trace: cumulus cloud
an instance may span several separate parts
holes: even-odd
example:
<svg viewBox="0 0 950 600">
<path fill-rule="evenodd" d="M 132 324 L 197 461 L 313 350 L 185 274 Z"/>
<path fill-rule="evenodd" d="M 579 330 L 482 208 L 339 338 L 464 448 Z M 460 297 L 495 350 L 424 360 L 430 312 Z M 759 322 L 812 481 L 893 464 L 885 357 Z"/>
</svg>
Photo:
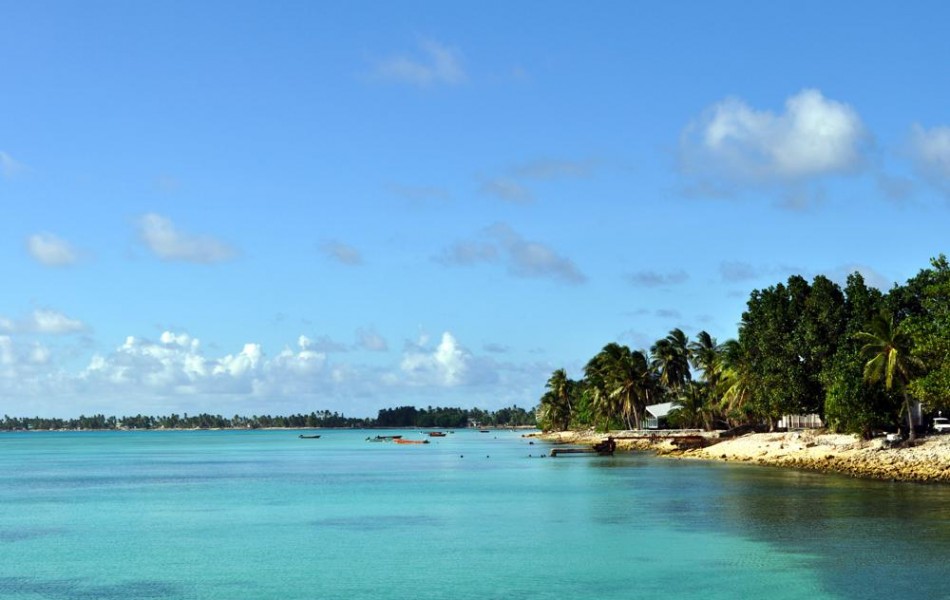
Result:
<svg viewBox="0 0 950 600">
<path fill-rule="evenodd" d="M 508 269 L 515 276 L 527 278 L 549 278 L 571 284 L 580 284 L 586 282 L 587 278 L 570 259 L 560 255 L 554 250 L 543 243 L 526 240 L 506 224 L 498 223 L 488 229 L 488 235 L 494 238 L 507 257 Z"/>
<path fill-rule="evenodd" d="M 306 336 L 301 335 L 298 340 L 299 345 L 302 347 L 306 346 L 309 349 L 322 353 L 347 352 L 349 349 L 346 344 L 335 341 L 328 336 L 324 335 L 312 340 Z"/>
<path fill-rule="evenodd" d="M 627 280 L 632 284 L 639 287 L 661 287 L 675 285 L 683 283 L 689 279 L 688 274 L 682 270 L 678 270 L 667 273 L 660 273 L 655 271 L 647 270 L 627 275 Z"/>
<path fill-rule="evenodd" d="M 680 142 L 680 160 L 685 173 L 703 178 L 722 179 L 736 183 L 788 183 L 830 175 L 856 172 L 863 166 L 869 135 L 857 112 L 846 104 L 825 98 L 819 90 L 806 89 L 788 98 L 782 113 L 754 109 L 738 98 L 728 98 L 714 105 L 684 130 Z"/>
<path fill-rule="evenodd" d="M 530 190 L 515 180 L 506 178 L 497 178 L 483 181 L 480 187 L 480 191 L 485 194 L 493 196 L 510 203 L 523 204 L 533 202 L 534 196 Z"/>
<path fill-rule="evenodd" d="M 14 177 L 26 169 L 24 165 L 16 160 L 5 152 L 0 151 L 0 176 L 8 179 Z"/>
<path fill-rule="evenodd" d="M 461 241 L 443 251 L 435 260 L 449 266 L 465 266 L 483 262 L 503 262 L 511 275 L 523 278 L 546 278 L 572 284 L 580 284 L 586 282 L 587 278 L 570 259 L 560 255 L 555 250 L 543 243 L 527 240 L 505 223 L 496 223 L 481 232 L 489 241 Z"/>
<path fill-rule="evenodd" d="M 50 233 L 39 233 L 27 237 L 27 249 L 31 256 L 43 265 L 56 267 L 63 266 L 68 266 L 76 263 L 78 259 L 78 253 L 70 243 Z"/>
<path fill-rule="evenodd" d="M 293 384 L 322 372 L 325 365 L 326 356 L 310 347 L 309 340 L 304 336 L 299 337 L 297 349 L 286 348 L 269 360 L 258 343 L 246 343 L 240 351 L 217 358 L 206 357 L 201 349 L 200 341 L 187 334 L 167 331 L 156 341 L 129 336 L 123 344 L 110 353 L 95 355 L 80 376 L 82 380 L 102 386 L 124 388 L 134 386 L 141 386 L 152 392 L 184 394 L 211 394 L 220 393 L 263 394 Z"/>
<path fill-rule="evenodd" d="M 46 309 L 35 309 L 31 314 L 17 319 L 11 319 L 0 316 L 0 331 L 7 333 L 36 333 L 58 335 L 82 332 L 86 330 L 86 326 L 82 321 L 71 318 L 57 311 Z"/>
<path fill-rule="evenodd" d="M 408 84 L 424 87 L 438 84 L 457 85 L 466 82 L 468 77 L 462 65 L 457 51 L 434 40 L 424 40 L 419 45 L 420 52 L 414 56 L 401 55 L 393 56 L 377 62 L 374 71 L 375 78 L 382 80 Z"/>
<path fill-rule="evenodd" d="M 421 385 L 436 385 L 450 387 L 465 384 L 472 358 L 471 354 L 460 346 L 454 336 L 450 332 L 445 332 L 436 348 L 430 351 L 422 345 L 407 350 L 404 355 L 400 367 L 410 384 Z"/>
<path fill-rule="evenodd" d="M 234 257 L 235 252 L 232 247 L 210 236 L 192 234 L 181 231 L 166 217 L 153 213 L 148 213 L 139 219 L 139 235 L 143 244 L 162 260 L 201 263 L 213 263 L 225 261 Z"/>
<path fill-rule="evenodd" d="M 494 244 L 470 241 L 462 241 L 456 243 L 444 250 L 435 260 L 443 264 L 453 266 L 463 266 L 470 265 L 482 262 L 493 262 L 499 259 L 500 251 Z"/>
<path fill-rule="evenodd" d="M 927 129 L 916 123 L 912 129 L 910 140 L 910 153 L 918 172 L 926 179 L 947 193 L 950 193 L 950 127 L 944 126 Z"/>
<path fill-rule="evenodd" d="M 94 412 L 121 415 L 133 411 L 145 414 L 166 414 L 170 412 L 220 412 L 224 414 L 281 414 L 318 409 L 338 410 L 352 416 L 372 415 L 380 408 L 392 406 L 392 398 L 409 390 L 417 403 L 471 403 L 474 395 L 491 400 L 489 408 L 509 405 L 540 396 L 545 378 L 555 366 L 543 362 L 505 363 L 488 356 L 474 356 L 449 332 L 430 342 L 425 335 L 385 364 L 330 363 L 320 341 L 302 335 L 278 352 L 267 352 L 262 345 L 251 340 L 228 351 L 209 352 L 199 340 L 188 333 L 170 330 L 155 338 L 130 336 L 111 350 L 93 354 L 79 370 L 69 370 L 56 357 L 74 354 L 78 348 L 57 347 L 53 350 L 37 343 L 0 332 L 0 394 L 11 405 L 35 415 L 66 416 Z"/>
<path fill-rule="evenodd" d="M 330 241 L 321 245 L 321 251 L 329 258 L 344 265 L 351 266 L 358 266 L 363 264 L 363 259 L 359 250 L 352 246 L 338 241 Z"/>
<path fill-rule="evenodd" d="M 371 328 L 359 328 L 356 333 L 358 347 L 369 351 L 380 352 L 388 350 L 388 342 L 377 332 Z"/>
</svg>

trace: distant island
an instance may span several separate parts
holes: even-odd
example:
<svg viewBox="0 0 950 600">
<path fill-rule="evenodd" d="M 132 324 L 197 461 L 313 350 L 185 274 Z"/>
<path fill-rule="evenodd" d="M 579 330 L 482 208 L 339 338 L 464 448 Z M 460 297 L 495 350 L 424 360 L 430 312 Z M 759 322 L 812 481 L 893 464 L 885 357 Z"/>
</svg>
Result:
<svg viewBox="0 0 950 600">
<path fill-rule="evenodd" d="M 474 408 L 435 407 L 417 408 L 411 405 L 379 410 L 376 418 L 357 418 L 347 417 L 337 412 L 322 411 L 284 416 L 259 415 L 226 417 L 208 413 L 159 416 L 138 415 L 118 417 L 99 414 L 68 419 L 36 417 L 11 417 L 5 414 L 0 424 L 0 431 L 58 430 L 148 430 L 304 428 L 389 428 L 428 427 L 451 428 L 478 427 L 531 427 L 535 425 L 535 413 L 516 406 L 490 411 Z"/>
</svg>

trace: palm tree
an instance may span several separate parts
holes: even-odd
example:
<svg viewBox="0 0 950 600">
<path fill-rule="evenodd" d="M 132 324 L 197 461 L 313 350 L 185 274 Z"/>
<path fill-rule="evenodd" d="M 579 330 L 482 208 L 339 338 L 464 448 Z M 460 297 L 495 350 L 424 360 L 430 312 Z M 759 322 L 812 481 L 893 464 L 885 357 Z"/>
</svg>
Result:
<svg viewBox="0 0 950 600">
<path fill-rule="evenodd" d="M 678 396 L 673 409 L 669 414 L 670 418 L 689 428 L 697 428 L 710 429 L 711 418 L 707 397 L 708 383 L 690 381 L 682 390 Z"/>
<path fill-rule="evenodd" d="M 651 347 L 652 367 L 659 375 L 659 379 L 662 384 L 675 393 L 683 387 L 687 381 L 691 380 L 691 375 L 689 367 L 688 337 L 679 329 L 674 327 L 666 337 L 658 341 Z"/>
<path fill-rule="evenodd" d="M 588 361 L 584 369 L 588 392 L 590 394 L 593 411 L 597 418 L 604 419 L 604 431 L 609 431 L 611 419 L 620 412 L 615 405 L 607 387 L 606 375 L 609 370 L 608 358 L 603 350 Z"/>
<path fill-rule="evenodd" d="M 700 331 L 697 335 L 696 340 L 687 345 L 689 361 L 693 368 L 702 372 L 702 380 L 714 386 L 718 380 L 720 360 L 721 346 L 717 344 L 716 340 L 707 331 Z"/>
<path fill-rule="evenodd" d="M 546 415 L 552 424 L 561 430 L 565 430 L 569 428 L 572 415 L 572 408 L 571 401 L 575 382 L 568 377 L 565 369 L 557 369 L 552 374 L 546 384 L 548 391 L 542 398 L 542 406 L 546 407 Z"/>
<path fill-rule="evenodd" d="M 740 415 L 746 413 L 751 400 L 751 392 L 753 385 L 753 375 L 749 367 L 744 348 L 740 340 L 730 339 L 721 344 L 719 371 L 718 377 L 723 390 L 720 402 L 720 408 L 729 419 L 739 420 Z"/>
<path fill-rule="evenodd" d="M 688 344 L 689 361 L 693 368 L 701 372 L 700 378 L 703 384 L 701 398 L 705 398 L 704 423 L 710 427 L 718 418 L 718 404 L 721 397 L 722 347 L 707 331 L 700 331 L 695 341 Z M 696 393 L 692 390 L 686 391 L 690 393 Z"/>
<path fill-rule="evenodd" d="M 645 354 L 640 351 L 632 351 L 626 346 L 615 343 L 609 343 L 585 366 L 585 376 L 592 391 L 598 415 L 605 419 L 605 427 L 609 427 L 609 420 L 614 417 L 622 417 L 628 428 L 640 428 L 642 409 L 649 397 L 650 389 L 650 374 L 649 367 Z"/>
<path fill-rule="evenodd" d="M 885 389 L 889 392 L 893 390 L 901 392 L 903 399 L 903 409 L 907 415 L 910 441 L 917 439 L 907 386 L 910 381 L 922 368 L 922 362 L 911 354 L 911 338 L 900 326 L 896 326 L 893 318 L 882 311 L 870 322 L 869 331 L 856 333 L 855 338 L 864 343 L 860 351 L 861 356 L 866 360 L 864 371 L 865 380 L 872 383 L 883 381 Z"/>
</svg>

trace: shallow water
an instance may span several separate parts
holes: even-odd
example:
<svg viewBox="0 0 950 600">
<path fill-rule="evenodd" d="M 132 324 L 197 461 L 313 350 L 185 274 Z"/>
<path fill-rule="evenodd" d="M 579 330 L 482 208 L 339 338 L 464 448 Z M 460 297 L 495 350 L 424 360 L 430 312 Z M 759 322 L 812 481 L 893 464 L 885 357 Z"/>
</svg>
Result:
<svg viewBox="0 0 950 600">
<path fill-rule="evenodd" d="M 753 466 L 661 459 L 641 454 L 537 458 L 547 449 L 540 442 L 530 445 L 519 433 L 459 431 L 424 446 L 366 442 L 381 431 L 322 431 L 320 440 L 299 439 L 295 431 L 110 432 L 0 433 L 0 598 L 97 599 L 371 598 L 383 594 L 391 598 L 707 598 L 853 599 L 875 597 L 950 598 L 950 487 L 884 483 Z M 403 431 L 407 438 L 423 439 L 419 432 Z"/>
</svg>

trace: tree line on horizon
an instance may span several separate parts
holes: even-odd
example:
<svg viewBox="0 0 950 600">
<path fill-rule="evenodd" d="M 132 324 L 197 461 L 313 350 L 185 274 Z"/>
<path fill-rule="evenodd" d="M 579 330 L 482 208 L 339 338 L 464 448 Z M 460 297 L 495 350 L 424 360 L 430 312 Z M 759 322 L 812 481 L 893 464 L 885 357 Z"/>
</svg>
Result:
<svg viewBox="0 0 950 600">
<path fill-rule="evenodd" d="M 515 406 L 493 411 L 447 407 L 417 409 L 411 405 L 392 409 L 380 409 L 376 418 L 351 418 L 338 412 L 314 411 L 308 414 L 294 414 L 286 416 L 256 415 L 248 417 L 237 415 L 229 417 L 209 413 L 156 416 L 141 415 L 117 417 L 99 414 L 74 418 L 14 417 L 5 414 L 0 422 L 0 430 L 12 431 L 35 430 L 103 430 L 132 429 L 139 430 L 162 429 L 248 429 L 271 428 L 380 428 L 403 427 L 464 427 L 470 423 L 482 426 L 535 426 L 535 413 Z"/>
<path fill-rule="evenodd" d="M 602 430 L 643 428 L 645 406 L 672 401 L 671 423 L 678 427 L 708 429 L 761 424 L 772 430 L 783 415 L 818 414 L 831 431 L 871 435 L 876 430 L 901 427 L 914 436 L 911 416 L 913 404 L 920 403 L 930 412 L 950 409 L 950 264 L 942 254 L 911 279 L 885 293 L 867 285 L 858 271 L 849 276 L 844 289 L 824 276 L 817 276 L 810 282 L 796 274 L 786 281 L 751 293 L 739 325 L 737 338 L 720 342 L 702 330 L 691 340 L 677 327 L 646 350 L 633 350 L 619 343 L 609 343 L 586 363 L 582 379 L 570 380 L 564 368 L 553 371 L 538 409 L 538 426 L 546 430 L 594 427 Z"/>
</svg>

